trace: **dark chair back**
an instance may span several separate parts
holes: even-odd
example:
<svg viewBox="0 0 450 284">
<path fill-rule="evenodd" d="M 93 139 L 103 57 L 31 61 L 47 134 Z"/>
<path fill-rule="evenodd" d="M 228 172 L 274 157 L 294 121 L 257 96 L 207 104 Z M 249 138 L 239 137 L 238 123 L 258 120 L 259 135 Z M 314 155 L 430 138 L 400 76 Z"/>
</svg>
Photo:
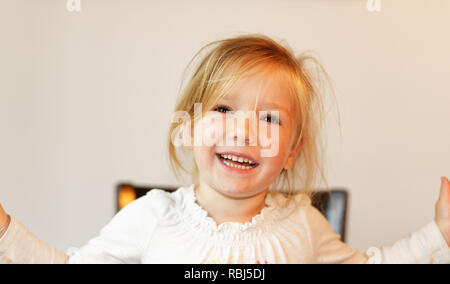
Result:
<svg viewBox="0 0 450 284">
<path fill-rule="evenodd" d="M 312 203 L 327 219 L 334 231 L 341 236 L 341 240 L 345 242 L 348 196 L 347 190 L 342 189 L 333 189 L 330 191 L 316 191 L 312 197 Z M 139 186 L 129 183 L 119 183 L 117 186 L 117 196 L 116 211 L 118 211 L 134 200 L 145 195 L 149 191 L 153 189 L 161 189 L 171 193 L 179 187 L 159 185 Z"/>
</svg>

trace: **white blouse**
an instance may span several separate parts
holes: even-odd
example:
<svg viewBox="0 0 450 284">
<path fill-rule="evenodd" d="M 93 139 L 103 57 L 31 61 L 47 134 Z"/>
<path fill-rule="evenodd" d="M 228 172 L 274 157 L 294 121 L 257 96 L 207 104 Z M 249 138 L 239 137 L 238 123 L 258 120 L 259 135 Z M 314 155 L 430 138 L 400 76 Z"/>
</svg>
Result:
<svg viewBox="0 0 450 284">
<path fill-rule="evenodd" d="M 102 229 L 99 236 L 90 240 L 86 245 L 80 248 L 69 248 L 65 254 L 56 250 L 38 239 L 13 217 L 8 230 L 0 241 L 0 263 L 190 263 L 322 263 L 450 263 L 450 249 L 434 221 L 428 224 L 418 231 L 390 246 L 369 249 L 365 254 L 350 248 L 340 240 L 340 236 L 335 234 L 324 216 L 311 204 L 311 200 L 305 194 L 297 194 L 294 200 L 287 208 L 280 205 L 286 200 L 283 194 L 272 192 L 267 194 L 265 199 L 266 207 L 248 223 L 226 222 L 218 225 L 196 201 L 193 184 L 170 193 L 154 188 L 144 196 L 126 206 Z"/>
</svg>

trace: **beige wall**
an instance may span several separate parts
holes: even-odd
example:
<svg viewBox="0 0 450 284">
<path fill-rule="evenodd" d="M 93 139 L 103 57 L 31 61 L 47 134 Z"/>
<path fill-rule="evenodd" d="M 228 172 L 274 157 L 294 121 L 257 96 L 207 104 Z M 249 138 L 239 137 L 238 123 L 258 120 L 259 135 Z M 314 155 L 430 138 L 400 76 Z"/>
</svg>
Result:
<svg viewBox="0 0 450 284">
<path fill-rule="evenodd" d="M 315 50 L 335 82 L 342 127 L 342 137 L 332 111 L 327 129 L 327 175 L 332 186 L 347 187 L 351 193 L 348 239 L 351 246 L 363 250 L 370 246 L 391 243 L 432 220 L 441 175 L 450 176 L 449 86 L 450 46 L 450 1 L 444 0 L 382 0 L 382 12 L 373 14 L 366 9 L 365 0 L 190 1 L 82 0 L 82 12 L 72 14 L 65 9 L 65 0 L 0 0 L 0 199 L 6 210 L 18 218 L 42 239 L 64 251 L 71 246 L 80 246 L 96 235 L 114 214 L 114 186 L 119 181 L 127 180 L 140 183 L 177 184 L 169 170 L 164 151 L 167 128 L 184 67 L 193 54 L 207 42 L 239 33 L 260 32 L 278 39 L 284 39 L 297 51 Z"/>
</svg>

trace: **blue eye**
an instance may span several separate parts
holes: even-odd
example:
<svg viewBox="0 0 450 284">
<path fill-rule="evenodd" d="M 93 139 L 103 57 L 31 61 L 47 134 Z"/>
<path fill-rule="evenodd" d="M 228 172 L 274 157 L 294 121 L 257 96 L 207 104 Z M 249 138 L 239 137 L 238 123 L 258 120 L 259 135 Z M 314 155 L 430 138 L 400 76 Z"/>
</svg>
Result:
<svg viewBox="0 0 450 284">
<path fill-rule="evenodd" d="M 214 108 L 213 111 L 217 111 L 220 112 L 225 113 L 231 110 L 227 107 L 225 106 L 218 106 Z"/>
<path fill-rule="evenodd" d="M 270 114 L 263 117 L 266 119 L 265 121 L 270 123 L 281 124 L 279 119 L 276 117 L 272 117 Z"/>
<path fill-rule="evenodd" d="M 268 114 L 263 117 L 266 122 L 270 123 L 274 123 L 280 125 L 281 125 L 280 119 L 276 116 L 272 116 L 271 114 Z M 213 108 L 213 111 L 215 111 L 223 113 L 231 112 L 232 111 L 229 107 L 222 105 L 220 105 Z"/>
</svg>

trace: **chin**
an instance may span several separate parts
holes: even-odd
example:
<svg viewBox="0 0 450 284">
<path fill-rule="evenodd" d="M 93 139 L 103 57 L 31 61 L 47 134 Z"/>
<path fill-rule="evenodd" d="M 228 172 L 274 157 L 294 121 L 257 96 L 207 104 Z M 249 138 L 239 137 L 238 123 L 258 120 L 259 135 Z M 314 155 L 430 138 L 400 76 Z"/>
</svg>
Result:
<svg viewBox="0 0 450 284">
<path fill-rule="evenodd" d="M 261 192 L 261 190 L 259 190 L 253 187 L 249 187 L 248 185 L 233 185 L 227 184 L 229 185 L 225 185 L 219 186 L 219 187 L 218 191 L 222 194 L 228 197 L 233 198 L 245 198 L 253 196 Z"/>
</svg>

